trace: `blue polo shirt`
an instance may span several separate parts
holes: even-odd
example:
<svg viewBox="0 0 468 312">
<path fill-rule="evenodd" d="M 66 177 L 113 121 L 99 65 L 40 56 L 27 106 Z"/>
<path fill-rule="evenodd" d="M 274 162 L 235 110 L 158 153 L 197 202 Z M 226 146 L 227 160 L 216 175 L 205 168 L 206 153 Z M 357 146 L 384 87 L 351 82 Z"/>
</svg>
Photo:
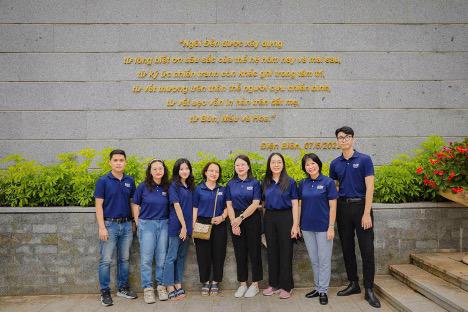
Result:
<svg viewBox="0 0 468 312">
<path fill-rule="evenodd" d="M 198 208 L 197 216 L 208 217 L 213 217 L 214 204 L 217 190 L 219 190 L 218 195 L 215 216 L 220 216 L 225 208 L 226 197 L 225 194 L 225 187 L 223 187 L 218 185 L 212 190 L 206 186 L 205 182 L 201 182 L 196 188 L 194 192 L 193 201 L 193 207 Z"/>
<path fill-rule="evenodd" d="M 162 186 L 156 185 L 150 190 L 143 181 L 138 186 L 134 196 L 134 203 L 140 206 L 139 218 L 146 220 L 161 220 L 168 219 L 169 215 L 169 199 L 168 192 L 164 190 Z"/>
<path fill-rule="evenodd" d="M 169 199 L 171 206 L 170 205 L 169 224 L 168 231 L 170 236 L 178 236 L 180 232 L 182 226 L 177 216 L 176 211 L 174 207 L 174 203 L 179 203 L 180 207 L 181 205 L 183 215 L 187 230 L 187 235 L 191 235 L 192 233 L 193 206 L 192 201 L 192 192 L 189 188 L 182 185 L 177 185 L 176 182 L 172 182 L 169 188 Z"/>
<path fill-rule="evenodd" d="M 131 216 L 130 203 L 130 199 L 132 198 L 135 191 L 135 183 L 132 177 L 124 174 L 121 180 L 120 180 L 113 176 L 111 172 L 99 178 L 96 184 L 94 195 L 95 198 L 103 199 L 103 210 L 105 218 L 125 218 Z"/>
<path fill-rule="evenodd" d="M 329 226 L 329 217 L 330 213 L 329 201 L 337 198 L 338 196 L 334 180 L 321 174 L 315 180 L 309 177 L 300 181 L 298 188 L 299 199 L 301 200 L 301 229 L 306 231 L 321 232 L 327 231 Z"/>
<path fill-rule="evenodd" d="M 354 151 L 354 152 L 350 159 L 346 160 L 342 155 L 333 160 L 330 165 L 330 178 L 339 181 L 339 190 L 338 194 L 340 198 L 364 198 L 366 192 L 365 177 L 374 175 L 374 169 L 372 161 L 369 155 L 368 155 Z"/>
<path fill-rule="evenodd" d="M 240 211 L 244 211 L 246 209 L 252 204 L 253 200 L 261 200 L 261 186 L 259 182 L 255 179 L 248 179 L 242 180 L 237 177 L 229 181 L 226 187 L 226 200 L 232 202 L 233 208 Z"/>
<path fill-rule="evenodd" d="M 289 185 L 287 189 L 283 192 L 281 190 L 280 185 L 273 180 L 270 182 L 272 182 L 265 191 L 264 198 L 265 203 L 264 207 L 269 210 L 284 210 L 292 208 L 292 204 L 291 200 L 298 200 L 298 193 L 296 184 L 295 180 L 289 177 Z"/>
</svg>

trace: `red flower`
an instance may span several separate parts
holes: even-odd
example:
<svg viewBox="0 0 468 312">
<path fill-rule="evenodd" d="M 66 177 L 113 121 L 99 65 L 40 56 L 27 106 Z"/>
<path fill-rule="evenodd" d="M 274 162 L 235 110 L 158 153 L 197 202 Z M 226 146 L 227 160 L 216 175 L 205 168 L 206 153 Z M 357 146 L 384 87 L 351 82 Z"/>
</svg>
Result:
<svg viewBox="0 0 468 312">
<path fill-rule="evenodd" d="M 434 170 L 433 172 L 434 174 L 442 176 L 444 173 L 444 171 L 440 170 Z"/>
<path fill-rule="evenodd" d="M 459 193 L 464 191 L 463 187 L 452 187 L 451 189 L 453 193 Z"/>
<path fill-rule="evenodd" d="M 444 146 L 443 149 L 445 151 L 450 152 L 451 150 L 452 149 L 446 146 Z"/>
<path fill-rule="evenodd" d="M 447 156 L 447 155 L 441 152 L 440 152 L 438 153 L 437 154 L 437 158 L 442 159 L 442 158 L 446 158 Z"/>
<path fill-rule="evenodd" d="M 423 173 L 423 168 L 420 166 L 419 166 L 416 171 L 417 174 L 419 175 Z"/>
<path fill-rule="evenodd" d="M 429 159 L 429 162 L 433 165 L 439 162 L 439 160 L 437 159 Z"/>
<path fill-rule="evenodd" d="M 454 178 L 452 177 L 455 177 L 455 175 L 454 171 L 451 171 L 448 177 L 448 181 L 450 181 Z"/>
<path fill-rule="evenodd" d="M 456 148 L 458 152 L 462 153 L 466 153 L 468 150 L 467 148 L 463 148 L 462 146 L 457 146 Z"/>
<path fill-rule="evenodd" d="M 423 183 L 434 189 L 436 188 L 436 183 L 433 181 L 428 179 L 424 179 Z"/>
</svg>

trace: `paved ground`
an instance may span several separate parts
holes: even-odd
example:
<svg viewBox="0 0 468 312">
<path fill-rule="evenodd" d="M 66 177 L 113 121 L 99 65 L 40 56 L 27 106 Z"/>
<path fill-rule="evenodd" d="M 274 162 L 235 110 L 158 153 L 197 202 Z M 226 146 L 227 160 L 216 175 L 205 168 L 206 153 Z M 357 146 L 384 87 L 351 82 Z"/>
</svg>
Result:
<svg viewBox="0 0 468 312">
<path fill-rule="evenodd" d="M 231 312 L 283 312 L 342 311 L 346 312 L 361 311 L 396 311 L 383 301 L 381 310 L 370 307 L 364 299 L 364 294 L 345 297 L 336 297 L 337 288 L 331 288 L 329 298 L 329 303 L 326 307 L 320 305 L 317 298 L 311 299 L 303 298 L 308 289 L 295 289 L 292 298 L 283 301 L 276 297 L 265 297 L 260 294 L 250 299 L 238 299 L 233 296 L 234 290 L 228 290 L 216 297 L 205 297 L 193 292 L 189 292 L 185 300 L 174 302 L 159 302 L 149 305 L 144 303 L 141 293 L 137 300 L 127 300 L 113 296 L 114 305 L 110 307 L 103 307 L 98 300 L 98 295 L 89 295 L 37 296 L 0 297 L 0 312 L 82 312 L 106 311 L 111 312 L 120 311 L 125 312 L 136 311 L 140 312 L 149 311 L 159 311 L 170 312 L 175 311 L 192 312 L 213 312 L 218 311 Z"/>
</svg>

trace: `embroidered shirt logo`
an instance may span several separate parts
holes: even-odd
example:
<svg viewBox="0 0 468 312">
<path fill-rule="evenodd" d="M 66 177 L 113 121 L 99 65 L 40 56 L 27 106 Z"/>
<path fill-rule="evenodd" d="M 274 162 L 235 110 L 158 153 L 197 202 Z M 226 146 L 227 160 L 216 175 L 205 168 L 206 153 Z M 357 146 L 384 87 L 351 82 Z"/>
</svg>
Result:
<svg viewBox="0 0 468 312">
<path fill-rule="evenodd" d="M 355 163 L 357 164 L 353 164 L 353 168 L 358 168 L 359 167 L 359 163 Z"/>
<path fill-rule="evenodd" d="M 247 186 L 246 190 L 250 190 L 248 191 L 253 190 L 253 186 Z"/>
<path fill-rule="evenodd" d="M 218 196 L 222 196 L 223 194 L 223 192 L 218 192 Z"/>
<path fill-rule="evenodd" d="M 124 185 L 128 188 L 132 187 L 131 186 L 130 183 L 125 183 Z"/>
<path fill-rule="evenodd" d="M 162 196 L 167 196 L 167 192 L 162 192 L 162 194 L 161 192 Z"/>
<path fill-rule="evenodd" d="M 322 185 L 318 185 L 317 188 L 319 190 L 323 189 L 325 187 Z"/>
</svg>

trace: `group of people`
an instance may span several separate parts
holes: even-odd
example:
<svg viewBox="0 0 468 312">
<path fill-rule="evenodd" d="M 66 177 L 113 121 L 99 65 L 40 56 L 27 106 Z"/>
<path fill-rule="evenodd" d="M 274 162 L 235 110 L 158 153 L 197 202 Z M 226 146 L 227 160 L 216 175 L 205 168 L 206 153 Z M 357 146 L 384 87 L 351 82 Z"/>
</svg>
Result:
<svg viewBox="0 0 468 312">
<path fill-rule="evenodd" d="M 110 268 L 113 252 L 117 248 L 117 296 L 132 299 L 138 297 L 129 287 L 128 279 L 130 247 L 135 229 L 139 240 L 141 281 L 145 302 L 154 303 L 156 299 L 153 283 L 152 265 L 156 261 L 155 280 L 159 300 L 180 300 L 186 296 L 183 284 L 185 260 L 194 228 L 200 224 L 211 225 L 210 239 L 194 238 L 202 296 L 218 295 L 222 281 L 228 234 L 230 230 L 236 259 L 238 287 L 234 297 L 255 297 L 260 291 L 258 283 L 264 279 L 261 252 L 261 236 L 265 234 L 267 249 L 269 286 L 261 292 L 266 296 L 277 296 L 282 299 L 290 298 L 294 286 L 293 275 L 293 240 L 303 236 L 312 266 L 315 288 L 306 294 L 307 298 L 319 298 L 320 304 L 327 304 L 331 269 L 331 261 L 336 221 L 340 238 L 349 285 L 337 293 L 338 297 L 361 293 L 357 271 L 354 239 L 357 234 L 363 265 L 365 298 L 373 308 L 381 305 L 373 290 L 375 268 L 372 205 L 374 185 L 374 168 L 370 157 L 353 149 L 354 131 L 349 127 L 341 127 L 334 132 L 343 154 L 330 163 L 330 177 L 322 175 L 322 162 L 316 154 L 308 153 L 302 159 L 302 168 L 307 177 L 298 183 L 288 175 L 284 157 L 276 151 L 268 157 L 265 175 L 261 183 L 253 177 L 249 157 L 239 154 L 234 161 L 234 176 L 224 187 L 219 184 L 222 174 L 220 164 L 209 161 L 202 170 L 203 182 L 195 186 L 191 163 L 185 158 L 178 159 L 174 164 L 171 182 L 165 162 L 156 158 L 150 161 L 146 170 L 145 181 L 136 187 L 133 179 L 124 174 L 126 156 L 123 150 L 113 150 L 110 154 L 111 172 L 97 180 L 95 192 L 97 218 L 100 242 L 99 283 L 102 304 L 107 306 L 113 303 L 110 291 Z M 251 271 L 251 282 L 248 286 L 248 267 Z"/>
</svg>

